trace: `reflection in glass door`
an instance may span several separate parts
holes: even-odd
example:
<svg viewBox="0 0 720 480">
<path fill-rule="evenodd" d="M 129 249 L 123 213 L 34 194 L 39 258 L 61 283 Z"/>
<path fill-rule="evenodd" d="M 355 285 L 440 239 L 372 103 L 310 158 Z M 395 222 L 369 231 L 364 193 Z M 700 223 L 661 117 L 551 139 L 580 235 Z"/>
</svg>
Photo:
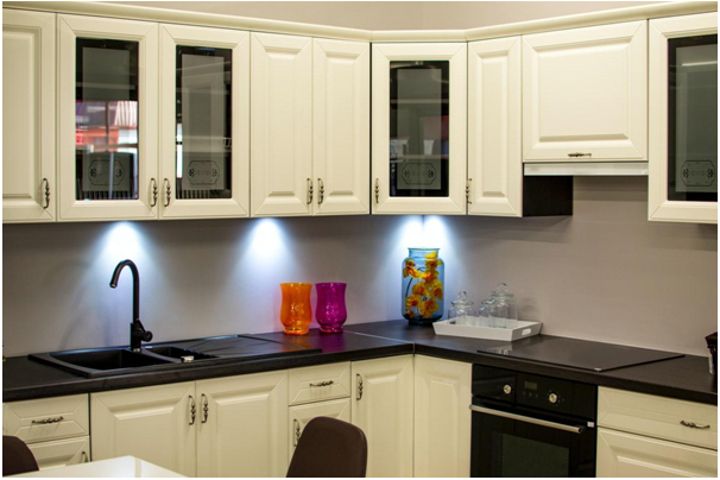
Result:
<svg viewBox="0 0 720 480">
<path fill-rule="evenodd" d="M 449 164 L 448 160 L 449 138 L 449 61 L 390 61 L 390 196 L 399 197 L 449 197 Z"/>
<path fill-rule="evenodd" d="M 676 38 L 668 40 L 668 99 L 669 103 L 668 118 L 668 200 L 715 202 L 717 198 L 717 57 L 717 34 L 691 37 Z"/>
<path fill-rule="evenodd" d="M 76 200 L 138 200 L 138 59 L 139 42 L 131 41 L 79 38 L 76 41 L 76 103 L 75 108 Z"/>
<path fill-rule="evenodd" d="M 231 49 L 188 46 L 176 46 L 176 199 L 231 198 L 231 157 L 232 53 Z"/>
</svg>

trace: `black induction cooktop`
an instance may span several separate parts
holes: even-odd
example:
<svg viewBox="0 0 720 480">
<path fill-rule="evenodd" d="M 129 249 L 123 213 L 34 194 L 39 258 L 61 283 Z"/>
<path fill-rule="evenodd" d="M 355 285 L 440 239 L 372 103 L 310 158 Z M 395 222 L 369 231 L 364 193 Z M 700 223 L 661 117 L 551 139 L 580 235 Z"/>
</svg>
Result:
<svg viewBox="0 0 720 480">
<path fill-rule="evenodd" d="M 558 365 L 599 372 L 675 358 L 683 357 L 683 354 L 611 344 L 587 341 L 569 338 L 540 335 L 499 347 L 493 352 L 488 352 L 488 349 L 478 350 L 482 353 L 494 353 L 513 358 Z"/>
</svg>

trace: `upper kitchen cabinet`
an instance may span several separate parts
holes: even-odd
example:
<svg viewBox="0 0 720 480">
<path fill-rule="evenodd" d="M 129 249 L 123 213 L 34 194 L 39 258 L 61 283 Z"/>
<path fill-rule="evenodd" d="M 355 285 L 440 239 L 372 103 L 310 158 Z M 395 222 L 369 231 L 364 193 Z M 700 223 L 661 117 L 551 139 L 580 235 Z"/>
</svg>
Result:
<svg viewBox="0 0 720 480">
<path fill-rule="evenodd" d="M 3 167 L 3 222 L 41 222 L 54 220 L 57 194 L 55 185 L 55 14 L 46 13 L 3 10 L 3 139 L 2 161 Z"/>
<path fill-rule="evenodd" d="M 472 215 L 523 216 L 523 181 L 521 139 L 521 37 L 503 38 L 473 42 L 468 45 L 468 213 Z"/>
<path fill-rule="evenodd" d="M 368 213 L 369 137 L 369 44 L 365 42 L 339 41 L 282 35 L 252 33 L 251 158 L 251 207 L 253 216 L 283 216 Z"/>
<path fill-rule="evenodd" d="M 381 214 L 394 213 L 461 214 L 466 213 L 466 146 L 467 48 L 465 43 L 429 43 L 425 44 L 373 44 L 372 67 L 372 124 L 373 212 Z"/>
<path fill-rule="evenodd" d="M 717 223 L 717 92 L 717 12 L 651 20 L 649 24 L 649 131 L 650 149 L 649 172 L 649 220 L 657 221 Z"/>
<path fill-rule="evenodd" d="M 646 21 L 640 21 L 528 35 L 523 37 L 523 157 L 526 162 L 629 161 L 646 160 L 647 110 Z"/>
<path fill-rule="evenodd" d="M 194 217 L 245 217 L 249 215 L 249 188 L 250 40 L 248 32 L 174 25 L 160 25 L 161 94 L 160 103 L 160 212 L 161 218 Z"/>
<path fill-rule="evenodd" d="M 156 23 L 69 15 L 58 15 L 58 80 L 59 110 L 58 114 L 59 154 L 58 169 L 60 202 L 59 220 L 147 219 L 156 217 L 158 197 L 157 169 L 158 27 Z"/>
</svg>

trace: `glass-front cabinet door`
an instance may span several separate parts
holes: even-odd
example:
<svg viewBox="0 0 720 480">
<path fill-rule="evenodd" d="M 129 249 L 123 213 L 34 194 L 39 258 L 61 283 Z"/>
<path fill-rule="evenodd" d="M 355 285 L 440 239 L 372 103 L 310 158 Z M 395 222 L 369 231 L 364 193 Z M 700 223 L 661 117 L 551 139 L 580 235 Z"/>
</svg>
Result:
<svg viewBox="0 0 720 480">
<path fill-rule="evenodd" d="M 161 72 L 160 157 L 160 212 L 162 218 L 186 217 L 237 217 L 248 216 L 249 186 L 249 32 L 173 25 L 162 25 L 160 29 Z"/>
<path fill-rule="evenodd" d="M 66 15 L 58 15 L 59 44 L 58 52 L 59 102 L 59 173 L 60 204 L 59 219 L 64 220 L 94 220 L 120 218 L 143 219 L 156 217 L 157 191 L 156 173 L 157 169 L 157 25 L 153 23 Z"/>
<path fill-rule="evenodd" d="M 373 44 L 372 99 L 372 153 L 373 181 L 372 204 L 374 213 L 413 213 L 462 214 L 466 212 L 466 43 L 448 43 L 444 44 Z"/>
<path fill-rule="evenodd" d="M 650 147 L 649 220 L 706 223 L 717 223 L 717 116 L 717 13 L 709 13 L 653 20 L 650 21 Z"/>
</svg>

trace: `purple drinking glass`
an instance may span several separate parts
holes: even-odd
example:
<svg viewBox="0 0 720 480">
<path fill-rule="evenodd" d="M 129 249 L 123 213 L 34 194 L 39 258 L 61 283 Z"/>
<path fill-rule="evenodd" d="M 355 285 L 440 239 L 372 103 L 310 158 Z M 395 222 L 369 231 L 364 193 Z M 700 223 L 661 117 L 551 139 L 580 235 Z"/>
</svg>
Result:
<svg viewBox="0 0 720 480">
<path fill-rule="evenodd" d="M 343 330 L 342 326 L 347 318 L 347 312 L 345 302 L 345 297 L 346 283 L 336 282 L 327 282 L 325 283 L 316 283 L 317 303 L 315 311 L 316 315 L 316 319 L 322 332 L 327 333 L 341 333 Z"/>
</svg>

